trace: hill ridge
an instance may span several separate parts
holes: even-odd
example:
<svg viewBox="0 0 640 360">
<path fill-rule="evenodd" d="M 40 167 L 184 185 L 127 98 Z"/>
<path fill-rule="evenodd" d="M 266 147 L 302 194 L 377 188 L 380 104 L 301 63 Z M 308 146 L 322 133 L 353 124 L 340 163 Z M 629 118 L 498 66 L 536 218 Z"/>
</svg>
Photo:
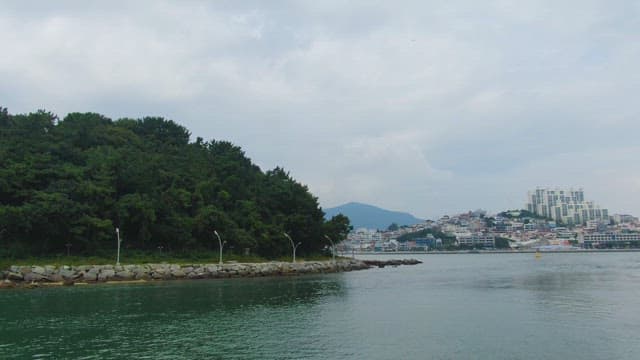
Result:
<svg viewBox="0 0 640 360">
<path fill-rule="evenodd" d="M 407 212 L 396 211 L 384 209 L 373 205 L 357 202 L 349 202 L 342 205 L 330 208 L 324 209 L 326 218 L 330 218 L 338 214 L 343 214 L 349 218 L 354 229 L 360 228 L 379 229 L 385 229 L 393 223 L 400 225 L 411 225 L 425 221 L 418 218 Z"/>
</svg>

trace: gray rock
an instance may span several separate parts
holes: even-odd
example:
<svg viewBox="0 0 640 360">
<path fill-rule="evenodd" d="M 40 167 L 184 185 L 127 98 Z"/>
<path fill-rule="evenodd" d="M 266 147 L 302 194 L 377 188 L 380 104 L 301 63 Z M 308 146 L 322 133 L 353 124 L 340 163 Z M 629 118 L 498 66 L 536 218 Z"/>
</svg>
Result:
<svg viewBox="0 0 640 360">
<path fill-rule="evenodd" d="M 187 274 L 187 278 L 192 279 L 201 279 L 205 277 L 205 274 L 202 272 L 198 272 L 194 271 Z"/>
<path fill-rule="evenodd" d="M 45 266 L 11 266 L 6 270 L 0 272 L 0 279 L 7 279 L 13 282 L 30 282 L 62 281 L 72 283 L 76 280 L 92 281 L 107 281 L 113 279 L 127 280 L 134 279 L 174 279 L 187 278 L 191 279 L 264 276 L 285 275 L 292 275 L 310 273 L 322 273 L 348 271 L 366 269 L 372 266 L 365 261 L 346 259 L 340 259 L 335 262 L 327 261 L 303 261 L 295 263 L 287 262 L 274 262 L 255 264 L 250 264 L 231 262 L 220 265 L 215 263 L 205 264 L 192 264 L 181 266 L 177 264 L 156 264 L 113 266 L 114 265 L 68 266 L 55 267 L 51 265 Z M 414 260 L 401 261 L 400 264 L 420 263 Z"/>
<path fill-rule="evenodd" d="M 0 288 L 13 288 L 16 286 L 15 283 L 10 280 L 6 279 L 1 281 L 0 282 Z"/>
<path fill-rule="evenodd" d="M 134 278 L 134 274 L 131 272 L 126 270 L 122 270 L 115 273 L 115 277 L 122 280 L 130 280 Z"/>
<path fill-rule="evenodd" d="M 152 279 L 164 279 L 166 275 L 163 271 L 159 271 L 159 269 L 157 269 L 152 272 L 151 273 L 150 275 Z"/>
<path fill-rule="evenodd" d="M 58 274 L 64 279 L 75 279 L 80 276 L 79 274 L 74 271 L 70 269 L 68 269 L 62 268 L 59 272 Z"/>
<path fill-rule="evenodd" d="M 115 271 L 112 269 L 103 269 L 98 273 L 97 280 L 100 281 L 107 281 L 113 279 L 115 276 Z"/>
<path fill-rule="evenodd" d="M 93 282 L 97 281 L 98 274 L 98 270 L 94 268 L 82 273 L 82 276 L 83 280 Z"/>
<path fill-rule="evenodd" d="M 185 272 L 180 269 L 176 269 L 171 271 L 171 275 L 176 278 L 184 278 L 186 276 Z"/>
<path fill-rule="evenodd" d="M 24 280 L 24 276 L 19 272 L 14 272 L 10 271 L 7 276 L 7 279 L 13 281 L 22 281 Z"/>
<path fill-rule="evenodd" d="M 47 265 L 44 267 L 45 271 L 45 275 L 50 276 L 56 274 L 57 274 L 57 267 L 52 265 Z"/>
<path fill-rule="evenodd" d="M 27 282 L 36 282 L 47 281 L 48 279 L 45 275 L 38 273 L 31 272 L 24 275 L 24 281 Z"/>
<path fill-rule="evenodd" d="M 142 271 L 136 272 L 134 274 L 134 279 L 141 280 L 146 280 L 150 278 L 149 272 L 141 270 Z"/>
</svg>

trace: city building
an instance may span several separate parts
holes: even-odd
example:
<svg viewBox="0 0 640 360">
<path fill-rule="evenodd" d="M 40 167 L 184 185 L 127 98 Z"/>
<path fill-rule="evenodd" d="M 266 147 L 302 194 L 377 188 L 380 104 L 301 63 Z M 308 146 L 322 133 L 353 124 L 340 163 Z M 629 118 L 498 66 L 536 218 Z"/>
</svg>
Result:
<svg viewBox="0 0 640 360">
<path fill-rule="evenodd" d="M 589 248 L 601 246 L 612 246 L 617 247 L 625 245 L 631 245 L 631 243 L 636 243 L 640 242 L 640 233 L 623 233 L 612 232 L 608 233 L 599 233 L 587 234 L 583 235 L 584 240 L 583 241 L 585 248 Z"/>
<path fill-rule="evenodd" d="M 616 214 L 612 216 L 614 223 L 618 224 L 629 223 L 636 223 L 638 222 L 638 218 L 631 215 L 625 214 Z"/>
<path fill-rule="evenodd" d="M 527 210 L 537 215 L 553 219 L 557 222 L 570 225 L 581 225 L 590 220 L 594 220 L 602 222 L 609 222 L 608 210 L 600 207 L 591 201 L 585 201 L 584 192 L 582 189 L 575 190 L 539 188 L 528 193 L 528 202 L 526 206 Z"/>
<path fill-rule="evenodd" d="M 478 233 L 474 233 L 476 234 L 464 235 L 456 236 L 456 239 L 459 245 L 476 247 L 491 248 L 495 248 L 495 236 L 493 235 Z"/>
</svg>

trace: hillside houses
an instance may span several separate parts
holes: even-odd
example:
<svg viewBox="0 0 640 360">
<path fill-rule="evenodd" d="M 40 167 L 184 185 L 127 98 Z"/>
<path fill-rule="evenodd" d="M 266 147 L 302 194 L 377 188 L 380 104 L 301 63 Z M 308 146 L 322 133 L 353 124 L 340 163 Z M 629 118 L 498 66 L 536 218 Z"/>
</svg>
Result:
<svg viewBox="0 0 640 360">
<path fill-rule="evenodd" d="M 590 248 L 605 247 L 640 247 L 640 224 L 637 218 L 627 215 L 613 215 L 609 222 L 599 219 L 593 219 L 579 225 L 559 226 L 556 221 L 529 214 L 525 211 L 509 211 L 489 216 L 485 211 L 478 210 L 455 215 L 446 215 L 436 220 L 430 220 L 411 226 L 404 226 L 392 231 L 381 231 L 365 229 L 357 229 L 349 234 L 348 239 L 341 244 L 341 251 L 376 252 L 405 251 L 423 251 L 469 249 L 524 249 L 545 246 Z M 404 234 L 420 233 L 424 231 L 443 234 L 448 238 L 444 240 L 429 233 L 425 236 L 412 237 L 407 241 L 398 241 Z"/>
</svg>

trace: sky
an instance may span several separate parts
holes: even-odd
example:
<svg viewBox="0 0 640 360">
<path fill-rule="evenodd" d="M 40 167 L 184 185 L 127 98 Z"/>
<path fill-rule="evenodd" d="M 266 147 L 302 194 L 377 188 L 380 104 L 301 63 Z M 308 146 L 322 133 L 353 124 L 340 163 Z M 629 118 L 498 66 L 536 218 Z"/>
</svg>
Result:
<svg viewBox="0 0 640 360">
<path fill-rule="evenodd" d="M 476 1 L 110 1 L 0 1 L 0 104 L 14 114 L 44 109 L 63 117 L 70 112 L 98 112 L 111 118 L 161 116 L 176 121 L 191 131 L 193 138 L 228 140 L 243 148 L 247 156 L 264 170 L 282 166 L 298 181 L 308 186 L 325 209 L 355 200 L 428 219 L 482 208 L 492 212 L 524 207 L 528 191 L 537 187 L 584 188 L 586 198 L 615 213 L 640 214 L 640 100 L 640 1 L 514 1 L 498 0 Z"/>
</svg>

